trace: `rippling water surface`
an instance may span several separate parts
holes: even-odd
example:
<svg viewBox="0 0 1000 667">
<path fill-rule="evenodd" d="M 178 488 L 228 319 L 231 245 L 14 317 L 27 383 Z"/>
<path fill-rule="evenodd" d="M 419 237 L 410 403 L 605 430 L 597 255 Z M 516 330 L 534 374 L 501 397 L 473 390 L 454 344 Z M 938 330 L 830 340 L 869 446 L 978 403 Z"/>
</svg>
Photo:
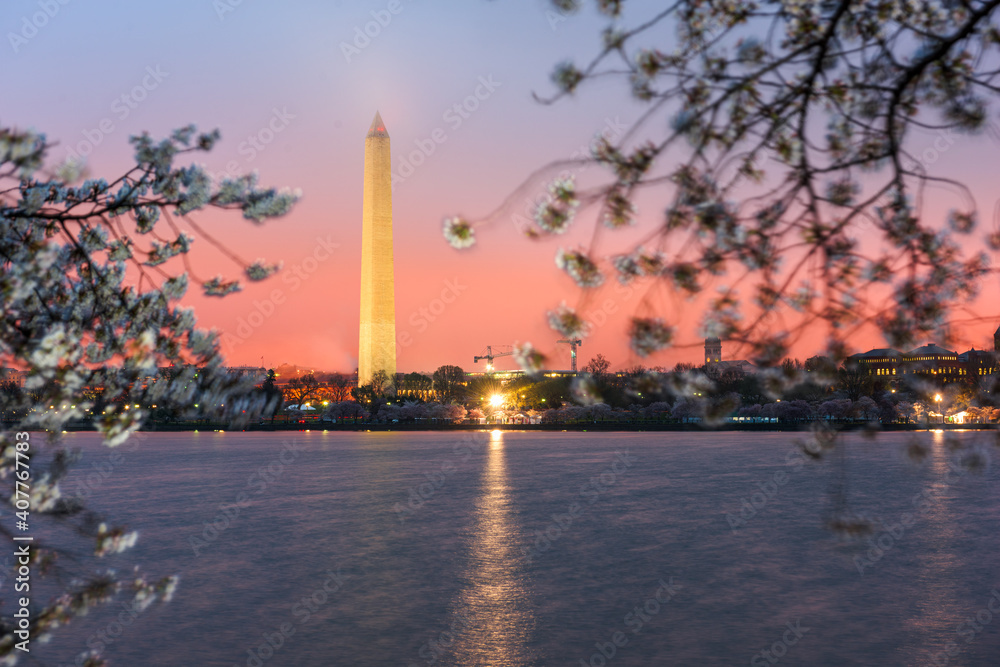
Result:
<svg viewBox="0 0 1000 667">
<path fill-rule="evenodd" d="M 67 489 L 94 489 L 91 505 L 141 531 L 138 547 L 110 565 L 182 577 L 176 599 L 131 618 L 117 605 L 98 608 L 36 650 L 53 664 L 68 664 L 88 644 L 102 643 L 113 665 L 295 666 L 552 665 L 1000 665 L 1000 485 L 996 464 L 980 475 L 949 473 L 950 452 L 941 433 L 885 434 L 873 442 L 849 435 L 847 465 L 800 463 L 792 434 L 777 433 L 308 433 L 147 434 L 115 464 L 89 433 L 65 436 L 85 454 Z M 843 480 L 853 509 L 884 520 L 890 531 L 875 533 L 880 552 L 867 543 L 842 541 L 821 526 L 839 482 Z M 911 436 L 931 444 L 931 459 L 919 469 L 903 461 L 900 451 Z"/>
</svg>

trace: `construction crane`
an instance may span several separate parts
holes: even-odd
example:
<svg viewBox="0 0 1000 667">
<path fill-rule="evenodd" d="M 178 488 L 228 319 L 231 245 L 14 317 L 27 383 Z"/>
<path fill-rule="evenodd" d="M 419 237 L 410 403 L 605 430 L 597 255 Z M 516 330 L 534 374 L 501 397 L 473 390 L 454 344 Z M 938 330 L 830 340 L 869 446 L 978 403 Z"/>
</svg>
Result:
<svg viewBox="0 0 1000 667">
<path fill-rule="evenodd" d="M 486 348 L 484 355 L 474 357 L 474 363 L 478 363 L 479 360 L 484 359 L 487 361 L 486 372 L 491 373 L 494 369 L 494 358 L 497 357 L 509 356 L 513 355 L 513 350 L 509 350 L 504 352 L 499 352 L 493 353 L 492 346 L 488 345 Z M 509 346 L 497 346 L 500 347 L 511 347 Z"/>
<path fill-rule="evenodd" d="M 565 343 L 570 345 L 571 349 L 571 368 L 574 373 L 577 372 L 577 347 L 582 345 L 582 340 L 578 339 L 567 339 L 565 340 L 558 340 L 557 343 Z"/>
</svg>

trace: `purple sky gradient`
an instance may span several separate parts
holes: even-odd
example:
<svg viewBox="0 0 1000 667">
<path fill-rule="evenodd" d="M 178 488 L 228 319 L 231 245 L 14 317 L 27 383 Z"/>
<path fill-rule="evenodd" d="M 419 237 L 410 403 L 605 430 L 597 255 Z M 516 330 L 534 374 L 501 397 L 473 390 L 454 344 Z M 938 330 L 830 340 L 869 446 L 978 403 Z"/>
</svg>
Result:
<svg viewBox="0 0 1000 667">
<path fill-rule="evenodd" d="M 480 216 L 496 208 L 535 168 L 573 154 L 603 128 L 635 120 L 640 112 L 621 83 L 593 85 L 576 98 L 545 107 L 532 100 L 531 92 L 550 93 L 549 74 L 554 64 L 569 57 L 580 63 L 597 51 L 602 23 L 591 8 L 565 21 L 544 0 L 351 2 L 196 0 L 155 3 L 112 1 L 9 0 L 0 5 L 0 124 L 41 129 L 55 142 L 54 158 L 85 151 L 93 175 L 115 176 L 130 164 L 129 135 L 147 131 L 157 137 L 193 121 L 201 129 L 221 128 L 223 139 L 204 160 L 211 172 L 258 170 L 263 184 L 302 188 L 304 199 L 289 217 L 257 227 L 235 215 L 201 214 L 197 220 L 247 261 L 260 257 L 286 263 L 284 273 L 220 301 L 189 296 L 201 323 L 222 331 L 230 363 L 275 366 L 287 362 L 328 370 L 353 371 L 357 355 L 363 139 L 377 109 L 391 135 L 395 172 L 408 175 L 394 190 L 397 333 L 409 335 L 398 351 L 398 369 L 429 371 L 447 362 L 474 371 L 472 358 L 485 347 L 529 340 L 553 356 L 552 367 L 569 367 L 569 353 L 545 323 L 545 311 L 564 301 L 576 304 L 580 294 L 553 265 L 556 248 L 589 239 L 586 228 L 552 241 L 533 243 L 521 238 L 508 214 L 479 232 L 478 247 L 461 254 L 447 246 L 439 232 L 444 215 Z M 642 292 L 620 289 L 612 281 L 591 301 L 591 315 L 599 325 L 579 353 L 583 362 L 602 351 L 616 368 L 640 361 L 628 352 L 625 330 L 628 316 L 639 308 Z M 959 139 L 934 155 L 934 167 L 969 182 L 986 225 L 992 226 L 997 142 L 985 136 Z M 667 365 L 702 358 L 695 334 L 701 307 L 667 298 L 655 301 L 661 315 L 680 325 L 682 346 L 645 362 Z M 238 271 L 206 246 L 193 253 L 199 278 Z M 345 55 L 343 46 L 378 17 L 385 23 L 363 48 Z M 984 348 L 997 325 L 994 321 L 961 331 L 969 344 Z M 661 3 L 633 2 L 627 21 L 631 25 L 649 16 Z M 803 359 L 820 348 L 823 335 L 807 335 L 793 351 Z M 656 224 L 665 195 L 639 209 L 647 225 Z M 990 285 L 987 298 L 973 309 L 997 311 L 997 285 Z M 929 213 L 941 215 L 957 202 L 952 197 L 930 205 Z M 608 251 L 624 248 L 629 234 L 609 241 Z M 874 347 L 882 343 L 872 331 L 858 341 Z M 921 139 L 933 151 L 934 136 Z M 514 367 L 508 357 L 498 367 Z"/>
</svg>

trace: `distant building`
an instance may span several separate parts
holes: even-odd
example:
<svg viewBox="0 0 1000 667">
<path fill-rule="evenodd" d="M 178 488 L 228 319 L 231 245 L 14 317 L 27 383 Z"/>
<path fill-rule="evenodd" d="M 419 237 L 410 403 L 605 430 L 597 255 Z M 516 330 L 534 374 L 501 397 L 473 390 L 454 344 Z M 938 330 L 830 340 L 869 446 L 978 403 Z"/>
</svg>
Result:
<svg viewBox="0 0 1000 667">
<path fill-rule="evenodd" d="M 267 378 L 267 371 L 264 367 L 248 366 L 230 366 L 232 367 L 226 367 L 227 374 L 243 377 L 248 377 L 256 382 L 261 382 Z"/>
<path fill-rule="evenodd" d="M 746 360 L 722 360 L 722 340 L 716 337 L 705 338 L 705 370 L 714 373 L 718 373 L 730 369 L 735 369 L 750 374 L 756 373 L 758 369 L 756 365 Z"/>
<path fill-rule="evenodd" d="M 715 337 L 705 338 L 705 364 L 722 362 L 722 343 L 720 338 Z"/>
<path fill-rule="evenodd" d="M 906 377 L 910 377 L 933 381 L 944 384 L 962 381 L 974 376 L 989 376 L 998 372 L 997 353 L 981 350 L 972 349 L 961 354 L 944 348 L 934 343 L 928 343 L 907 352 L 886 348 L 875 349 L 848 357 L 848 363 L 855 365 L 865 373 L 892 381 Z"/>
<path fill-rule="evenodd" d="M 485 372 L 465 372 L 466 379 L 471 380 L 477 378 L 490 377 L 504 384 L 511 380 L 525 376 L 526 374 L 522 369 L 515 370 L 497 370 Z M 574 377 L 580 374 L 576 371 L 568 370 L 545 370 L 541 372 L 541 376 L 547 378 Z"/>
<path fill-rule="evenodd" d="M 902 354 L 896 350 L 889 348 L 880 348 L 850 357 L 848 361 L 851 361 L 868 374 L 887 377 L 895 377 L 901 373 Z"/>
<path fill-rule="evenodd" d="M 1000 328 L 999 326 L 994 335 L 994 351 L 1000 354 Z"/>
<path fill-rule="evenodd" d="M 713 364 L 713 367 L 720 372 L 730 369 L 735 369 L 747 374 L 755 374 L 760 368 L 748 360 L 724 360 Z"/>
<path fill-rule="evenodd" d="M 19 387 L 23 388 L 27 372 L 11 368 L 0 368 L 0 382 L 6 383 L 9 382 L 14 384 Z"/>
<path fill-rule="evenodd" d="M 965 368 L 968 376 L 974 376 L 980 378 L 993 375 L 998 372 L 998 353 L 985 350 L 977 350 L 974 348 L 957 356 L 958 360 Z"/>
<path fill-rule="evenodd" d="M 908 352 L 903 357 L 904 362 L 903 374 L 922 376 L 927 379 L 936 379 L 944 383 L 957 381 L 966 374 L 964 366 L 959 363 L 957 353 L 941 347 L 933 343 L 929 343 Z"/>
</svg>

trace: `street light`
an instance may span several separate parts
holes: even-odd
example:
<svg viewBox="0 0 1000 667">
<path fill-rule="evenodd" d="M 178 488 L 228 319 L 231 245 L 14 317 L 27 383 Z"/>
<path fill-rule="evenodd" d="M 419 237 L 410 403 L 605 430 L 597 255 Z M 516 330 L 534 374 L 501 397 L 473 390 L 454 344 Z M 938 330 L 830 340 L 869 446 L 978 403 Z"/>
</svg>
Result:
<svg viewBox="0 0 1000 667">
<path fill-rule="evenodd" d="M 941 413 L 941 408 L 940 404 L 942 399 L 941 395 L 939 393 L 934 395 L 934 399 L 938 406 L 938 411 L 941 419 L 941 423 L 944 424 L 944 416 L 942 412 Z"/>
<path fill-rule="evenodd" d="M 499 394 L 492 394 L 489 399 L 489 403 L 494 410 L 499 410 L 504 403 L 504 397 Z M 495 422 L 499 424 L 499 421 Z"/>
</svg>

